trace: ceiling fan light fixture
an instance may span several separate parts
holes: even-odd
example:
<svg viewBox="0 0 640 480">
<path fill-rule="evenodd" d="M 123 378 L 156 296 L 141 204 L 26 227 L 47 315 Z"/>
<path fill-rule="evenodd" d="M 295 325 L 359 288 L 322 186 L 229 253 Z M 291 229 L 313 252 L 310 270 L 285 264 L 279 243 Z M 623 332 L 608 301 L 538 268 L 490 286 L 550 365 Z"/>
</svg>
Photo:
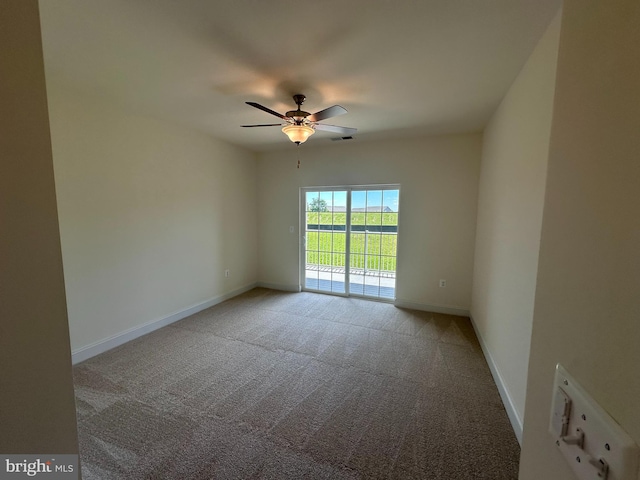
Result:
<svg viewBox="0 0 640 480">
<path fill-rule="evenodd" d="M 285 133 L 292 142 L 298 144 L 304 143 L 309 137 L 315 133 L 315 131 L 312 127 L 305 125 L 297 125 L 293 124 L 291 125 L 287 125 L 282 128 L 282 132 Z"/>
</svg>

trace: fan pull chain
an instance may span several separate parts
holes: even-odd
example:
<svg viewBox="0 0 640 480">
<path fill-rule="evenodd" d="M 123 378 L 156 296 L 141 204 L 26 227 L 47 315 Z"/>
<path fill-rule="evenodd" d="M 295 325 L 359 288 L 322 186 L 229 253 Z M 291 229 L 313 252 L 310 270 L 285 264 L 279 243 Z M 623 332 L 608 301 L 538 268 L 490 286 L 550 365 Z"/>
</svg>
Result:
<svg viewBox="0 0 640 480">
<path fill-rule="evenodd" d="M 299 149 L 300 145 L 298 142 L 297 147 L 297 167 L 299 170 L 300 166 L 300 151 Z"/>
</svg>

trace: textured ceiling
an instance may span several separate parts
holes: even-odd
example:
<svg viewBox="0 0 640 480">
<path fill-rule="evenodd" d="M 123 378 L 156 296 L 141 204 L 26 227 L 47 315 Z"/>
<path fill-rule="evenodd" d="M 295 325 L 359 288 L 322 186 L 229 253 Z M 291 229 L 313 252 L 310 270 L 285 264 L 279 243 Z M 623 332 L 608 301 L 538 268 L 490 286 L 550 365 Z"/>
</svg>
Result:
<svg viewBox="0 0 640 480">
<path fill-rule="evenodd" d="M 242 129 L 241 124 L 277 123 L 278 119 L 243 103 L 252 100 L 282 113 L 293 108 L 292 93 L 306 94 L 305 110 L 314 112 L 334 104 L 343 105 L 350 113 L 324 122 L 358 128 L 357 140 L 415 135 L 481 131 L 561 5 L 561 0 L 132 0 L 41 0 L 40 5 L 47 79 L 100 96 L 134 112 L 174 121 L 257 151 L 286 147 L 288 141 L 277 127 Z M 325 145 L 334 134 L 318 131 L 307 144 Z"/>
</svg>

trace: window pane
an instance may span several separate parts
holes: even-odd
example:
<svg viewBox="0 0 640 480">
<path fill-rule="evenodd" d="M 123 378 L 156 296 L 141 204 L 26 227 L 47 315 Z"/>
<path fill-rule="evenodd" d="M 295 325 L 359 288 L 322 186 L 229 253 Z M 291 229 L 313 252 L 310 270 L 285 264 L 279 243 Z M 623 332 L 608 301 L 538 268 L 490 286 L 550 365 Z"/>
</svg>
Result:
<svg viewBox="0 0 640 480">
<path fill-rule="evenodd" d="M 307 251 L 306 254 L 306 261 L 307 265 L 314 264 L 312 265 L 317 265 L 318 263 L 318 252 Z"/>
<path fill-rule="evenodd" d="M 367 226 L 372 225 L 376 225 L 376 226 L 381 224 L 381 214 L 378 212 L 367 212 L 365 222 Z"/>
<path fill-rule="evenodd" d="M 344 272 L 340 273 L 333 272 L 331 278 L 331 291 L 335 293 L 346 293 L 345 286 L 345 276 Z"/>
<path fill-rule="evenodd" d="M 381 256 L 380 259 L 381 264 L 380 269 L 381 271 L 390 272 L 395 272 L 396 268 L 396 259 L 394 255 L 394 257 L 386 256 Z"/>
<path fill-rule="evenodd" d="M 318 255 L 319 259 L 318 262 L 320 266 L 321 267 L 325 266 L 329 266 L 331 261 L 331 254 L 330 252 L 326 252 L 320 251 Z"/>
<path fill-rule="evenodd" d="M 394 212 L 398 212 L 399 202 L 398 200 L 399 196 L 399 190 L 384 190 L 383 193 L 383 200 L 382 204 L 384 213 L 390 211 Z"/>
<path fill-rule="evenodd" d="M 379 277 L 375 276 L 370 276 L 365 276 L 365 280 L 364 295 L 377 296 L 379 295 Z"/>
<path fill-rule="evenodd" d="M 382 207 L 382 190 L 370 190 L 366 192 L 367 194 L 367 212 L 372 211 L 380 211 L 380 208 L 373 210 L 376 207 Z"/>
<path fill-rule="evenodd" d="M 398 225 L 398 214 L 396 213 L 384 213 L 382 217 L 382 223 L 383 225 L 396 226 Z"/>
<path fill-rule="evenodd" d="M 386 234 L 382 236 L 382 249 L 381 253 L 384 255 L 394 256 L 395 258 L 397 247 L 397 234 Z"/>
<path fill-rule="evenodd" d="M 364 243 L 365 237 L 364 233 L 352 233 L 351 238 L 350 251 L 353 253 L 364 253 Z"/>
<path fill-rule="evenodd" d="M 309 211 L 314 211 L 314 206 L 318 205 L 319 196 L 319 192 L 307 192 L 306 197 L 306 210 Z M 316 209 L 315 209 L 316 212 L 318 210 Z"/>
<path fill-rule="evenodd" d="M 364 255 L 356 254 L 352 254 L 350 257 L 351 265 L 349 266 L 353 269 L 357 269 L 360 270 L 364 269 Z"/>
<path fill-rule="evenodd" d="M 344 267 L 345 265 L 345 254 L 333 253 L 332 256 L 332 266 L 337 267 Z"/>
<path fill-rule="evenodd" d="M 320 192 L 319 196 L 319 200 L 321 208 L 320 211 L 331 211 L 331 209 L 333 205 L 333 192 L 329 191 L 330 192 Z"/>
<path fill-rule="evenodd" d="M 376 234 L 368 233 L 365 240 L 367 245 L 366 253 L 375 255 L 380 254 L 381 234 Z"/>
<path fill-rule="evenodd" d="M 313 251 L 318 250 L 318 232 L 307 232 L 306 237 L 306 248 L 307 250 L 311 250 Z"/>
<path fill-rule="evenodd" d="M 333 212 L 339 212 L 344 213 L 346 212 L 347 198 L 347 191 L 335 191 L 333 198 Z"/>
<path fill-rule="evenodd" d="M 364 212 L 366 205 L 366 191 L 351 191 L 351 204 L 352 212 Z"/>
<path fill-rule="evenodd" d="M 318 289 L 318 271 L 316 270 L 305 270 L 305 284 L 306 288 L 313 289 Z"/>
<path fill-rule="evenodd" d="M 350 284 L 349 282 L 350 293 L 357 295 L 364 295 L 364 276 L 359 274 L 350 274 Z"/>
<path fill-rule="evenodd" d="M 340 233 L 334 232 L 333 235 L 333 251 L 335 252 L 339 252 L 344 253 L 346 250 L 346 244 L 345 246 L 346 238 L 346 233 Z"/>
<path fill-rule="evenodd" d="M 331 251 L 332 243 L 332 233 L 330 232 L 322 231 L 318 233 L 318 237 L 319 241 L 318 250 L 327 252 Z"/>
<path fill-rule="evenodd" d="M 307 212 L 307 228 L 310 229 L 309 225 L 312 225 L 311 229 L 317 229 L 317 225 L 319 222 L 319 214 L 316 212 Z"/>
<path fill-rule="evenodd" d="M 340 228 L 333 229 L 336 230 L 346 231 L 346 212 L 334 212 L 332 215 L 332 221 L 333 225 L 338 226 L 342 227 Z"/>
<path fill-rule="evenodd" d="M 366 269 L 368 271 L 375 271 L 379 270 L 379 256 L 375 255 L 366 255 L 365 257 Z"/>
</svg>

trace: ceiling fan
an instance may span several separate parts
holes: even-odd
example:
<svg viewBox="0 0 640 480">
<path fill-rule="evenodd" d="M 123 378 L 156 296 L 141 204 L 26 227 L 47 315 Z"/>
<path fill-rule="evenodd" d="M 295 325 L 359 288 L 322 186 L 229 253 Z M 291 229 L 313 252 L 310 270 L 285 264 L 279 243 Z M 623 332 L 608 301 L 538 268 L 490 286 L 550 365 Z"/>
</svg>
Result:
<svg viewBox="0 0 640 480">
<path fill-rule="evenodd" d="M 350 136 L 357 132 L 356 128 L 345 127 L 323 124 L 317 122 L 333 117 L 347 113 L 347 110 L 341 106 L 335 105 L 322 110 L 313 114 L 301 110 L 301 106 L 306 99 L 305 95 L 297 94 L 292 97 L 298 109 L 289 111 L 284 115 L 277 112 L 255 102 L 244 102 L 249 105 L 281 118 L 284 122 L 271 124 L 241 125 L 246 128 L 257 127 L 282 126 L 282 131 L 288 136 L 290 140 L 298 145 L 305 142 L 317 130 L 332 132 L 337 133 L 343 136 Z"/>
</svg>

